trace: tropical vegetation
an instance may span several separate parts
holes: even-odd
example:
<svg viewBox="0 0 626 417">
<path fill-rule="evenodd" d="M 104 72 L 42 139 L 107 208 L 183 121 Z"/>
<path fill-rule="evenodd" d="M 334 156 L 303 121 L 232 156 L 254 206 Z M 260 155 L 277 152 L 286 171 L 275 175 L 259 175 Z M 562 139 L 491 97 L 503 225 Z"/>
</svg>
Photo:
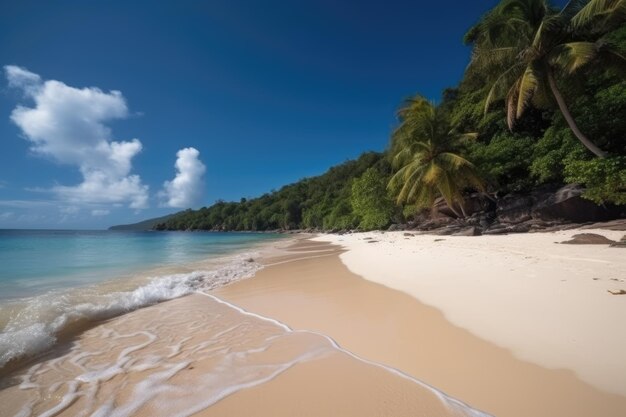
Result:
<svg viewBox="0 0 626 417">
<path fill-rule="evenodd" d="M 560 11 L 546 0 L 503 0 L 466 32 L 465 41 L 472 50 L 470 62 L 459 85 L 445 90 L 439 103 L 435 105 L 418 95 L 404 101 L 398 112 L 398 126 L 392 131 L 389 148 L 383 153 L 365 153 L 359 158 L 334 167 L 321 176 L 305 179 L 254 199 L 231 202 L 220 201 L 210 207 L 182 212 L 158 224 L 157 229 L 258 230 L 309 228 L 328 230 L 383 228 L 394 222 L 402 222 L 442 200 L 460 217 L 464 216 L 464 200 L 469 193 L 478 192 L 488 196 L 528 192 L 539 186 L 579 183 L 586 187 L 585 197 L 598 204 L 626 204 L 626 0 L 572 0 Z"/>
</svg>

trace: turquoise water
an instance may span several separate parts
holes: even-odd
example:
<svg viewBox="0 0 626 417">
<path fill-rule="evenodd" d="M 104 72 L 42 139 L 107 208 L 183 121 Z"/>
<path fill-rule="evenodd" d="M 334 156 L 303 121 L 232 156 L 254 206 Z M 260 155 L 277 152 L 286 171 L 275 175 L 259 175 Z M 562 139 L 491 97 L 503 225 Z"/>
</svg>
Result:
<svg viewBox="0 0 626 417">
<path fill-rule="evenodd" d="M 276 239 L 278 235 L 253 233 L 149 232 L 38 230 L 0 230 L 0 301 L 14 298 L 38 295 L 50 290 L 95 283 L 120 275 L 138 271 L 144 268 L 182 264 L 209 257 L 219 256 L 243 250 L 254 244 Z"/>
<path fill-rule="evenodd" d="M 13 359 L 40 353 L 54 345 L 60 333 L 71 334 L 72 330 L 84 327 L 85 322 L 106 319 L 138 308 L 185 295 L 194 291 L 211 289 L 253 274 L 261 266 L 248 258 L 256 255 L 259 245 L 280 239 L 282 235 L 249 233 L 177 232 L 66 231 L 36 230 L 0 230 L 0 368 Z"/>
</svg>

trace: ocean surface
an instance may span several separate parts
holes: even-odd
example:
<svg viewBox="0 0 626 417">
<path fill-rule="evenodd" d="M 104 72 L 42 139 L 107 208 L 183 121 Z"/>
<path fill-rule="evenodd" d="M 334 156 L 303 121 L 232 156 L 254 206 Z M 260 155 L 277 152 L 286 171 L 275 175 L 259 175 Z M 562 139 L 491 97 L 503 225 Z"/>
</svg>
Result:
<svg viewBox="0 0 626 417">
<path fill-rule="evenodd" d="M 61 336 L 73 334 L 91 322 L 116 316 L 141 307 L 181 296 L 200 289 L 210 289 L 251 275 L 261 266 L 252 260 L 262 244 L 279 239 L 282 235 L 247 233 L 82 231 L 52 230 L 0 230 L 0 368 L 13 359 L 35 355 L 51 347 Z"/>
</svg>

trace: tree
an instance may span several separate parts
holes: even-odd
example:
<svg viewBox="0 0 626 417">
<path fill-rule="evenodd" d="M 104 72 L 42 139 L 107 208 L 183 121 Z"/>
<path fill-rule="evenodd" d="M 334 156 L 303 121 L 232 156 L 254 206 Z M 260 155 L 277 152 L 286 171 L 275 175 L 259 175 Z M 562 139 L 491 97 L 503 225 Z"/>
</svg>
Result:
<svg viewBox="0 0 626 417">
<path fill-rule="evenodd" d="M 408 203 L 415 202 L 418 208 L 431 208 L 436 198 L 441 195 L 454 213 L 461 217 L 465 216 L 462 193 L 465 188 L 472 187 L 483 191 L 483 183 L 475 166 L 457 153 L 464 141 L 477 136 L 473 134 L 459 134 L 453 131 L 449 121 L 442 111 L 422 97 L 418 96 L 406 101 L 398 113 L 401 125 L 393 132 L 390 151 L 393 165 L 397 170 L 390 180 L 388 187 L 397 193 L 397 203 Z"/>
<path fill-rule="evenodd" d="M 497 7 L 484 17 L 482 21 L 468 32 L 465 41 L 473 44 L 473 55 L 468 70 L 470 76 L 486 78 L 492 84 L 485 101 L 485 113 L 494 100 L 504 98 L 506 106 L 508 127 L 512 130 L 515 122 L 531 104 L 540 108 L 549 107 L 553 98 L 573 133 L 584 146 L 600 158 L 608 155 L 582 133 L 570 112 L 557 83 L 557 76 L 571 76 L 588 65 L 626 67 L 625 54 L 607 40 L 606 35 L 623 24 L 626 18 L 626 0 L 612 0 L 570 1 L 559 13 L 550 7 L 546 0 L 503 0 Z"/>
<path fill-rule="evenodd" d="M 355 180 L 352 185 L 352 189 L 351 200 L 353 211 L 356 215 L 361 217 L 360 228 L 366 230 L 381 229 L 389 224 L 393 215 L 394 209 L 393 204 L 387 193 L 385 177 L 374 168 L 369 168 L 363 175 Z"/>
</svg>

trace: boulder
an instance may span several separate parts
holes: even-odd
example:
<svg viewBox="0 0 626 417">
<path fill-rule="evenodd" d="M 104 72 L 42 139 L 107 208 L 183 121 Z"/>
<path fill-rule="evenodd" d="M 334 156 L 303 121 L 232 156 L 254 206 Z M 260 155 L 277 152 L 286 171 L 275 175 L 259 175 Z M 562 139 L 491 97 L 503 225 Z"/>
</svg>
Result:
<svg viewBox="0 0 626 417">
<path fill-rule="evenodd" d="M 481 232 L 486 235 L 502 234 L 517 233 L 525 233 L 531 231 L 531 224 L 527 223 L 522 223 L 518 224 L 511 225 L 501 224 L 496 224 L 488 229 Z"/>
<path fill-rule="evenodd" d="M 611 244 L 616 242 L 610 239 L 609 239 L 602 235 L 591 233 L 581 233 L 579 234 L 573 235 L 571 240 L 560 242 L 563 244 Z"/>
<path fill-rule="evenodd" d="M 583 198 L 584 188 L 577 184 L 571 184 L 563 187 L 545 198 L 538 200 L 531 210 L 531 214 L 532 218 L 547 221 L 560 221 L 581 223 L 588 222 L 606 221 L 619 218 L 624 209 L 619 207 L 611 206 L 600 206 L 589 200 Z"/>
<path fill-rule="evenodd" d="M 457 220 L 450 217 L 438 217 L 426 221 L 419 224 L 415 229 L 422 230 L 431 230 L 441 228 L 455 223 Z"/>
<path fill-rule="evenodd" d="M 515 224 L 530 220 L 531 218 L 531 210 L 536 201 L 536 195 L 526 195 L 508 194 L 497 201 L 496 208 L 496 216 L 499 222 L 511 224 Z"/>
<path fill-rule="evenodd" d="M 475 213 L 493 210 L 495 203 L 483 194 L 473 193 L 465 198 L 463 206 L 466 216 L 470 216 Z M 457 218 L 457 216 L 448 205 L 444 199 L 440 197 L 441 198 L 436 199 L 433 208 L 433 217 L 437 217 L 444 216 L 453 218 Z M 455 210 L 460 213 L 462 211 L 455 206 Z"/>
<path fill-rule="evenodd" d="M 472 227 L 465 228 L 452 234 L 454 236 L 478 236 L 482 235 L 482 231 L 479 227 L 471 226 Z"/>
</svg>

